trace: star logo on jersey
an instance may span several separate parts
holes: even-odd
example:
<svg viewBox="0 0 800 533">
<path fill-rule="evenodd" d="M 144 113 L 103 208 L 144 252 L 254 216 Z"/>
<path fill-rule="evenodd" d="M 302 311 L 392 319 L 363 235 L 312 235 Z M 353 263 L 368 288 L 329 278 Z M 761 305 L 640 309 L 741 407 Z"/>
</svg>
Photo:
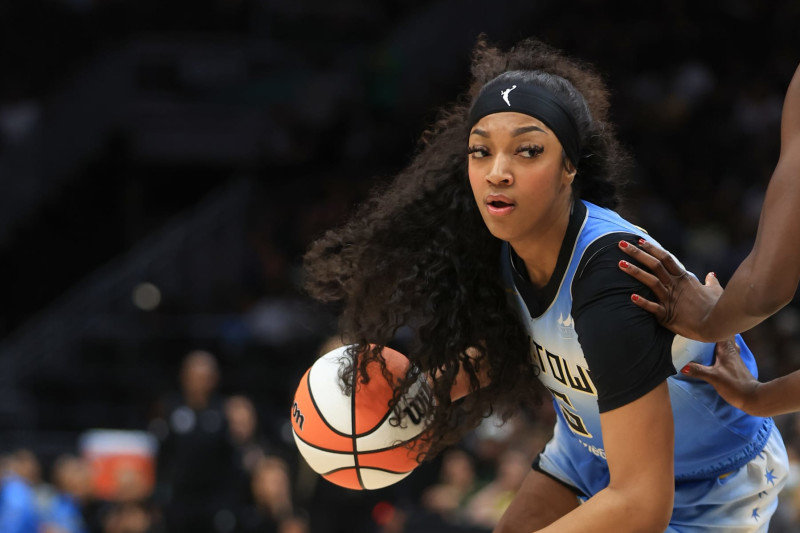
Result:
<svg viewBox="0 0 800 533">
<path fill-rule="evenodd" d="M 760 517 L 760 515 L 758 513 L 758 508 L 754 508 L 751 515 L 754 520 L 757 521 Z"/>
<path fill-rule="evenodd" d="M 514 85 L 512 87 L 501 91 L 501 94 L 503 99 L 509 107 L 511 106 L 509 98 L 509 93 L 517 87 L 518 86 Z"/>
<path fill-rule="evenodd" d="M 772 484 L 772 486 L 775 486 L 775 481 L 778 477 L 773 474 L 774 470 L 774 469 L 770 470 L 766 470 L 765 477 L 767 482 Z"/>
</svg>

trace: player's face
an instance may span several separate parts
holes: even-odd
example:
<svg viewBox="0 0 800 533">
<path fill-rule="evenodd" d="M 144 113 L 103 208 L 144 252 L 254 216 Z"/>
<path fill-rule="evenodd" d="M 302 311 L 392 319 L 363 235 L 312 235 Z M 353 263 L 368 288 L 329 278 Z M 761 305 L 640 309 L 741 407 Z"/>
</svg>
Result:
<svg viewBox="0 0 800 533">
<path fill-rule="evenodd" d="M 571 200 L 571 185 L 574 174 L 563 162 L 561 144 L 553 132 L 538 119 L 517 112 L 504 112 L 487 115 L 472 128 L 469 138 L 469 177 L 474 196 L 485 223 L 495 237 L 513 243 L 538 236 L 545 232 L 563 216 L 568 216 L 568 207 Z"/>
</svg>

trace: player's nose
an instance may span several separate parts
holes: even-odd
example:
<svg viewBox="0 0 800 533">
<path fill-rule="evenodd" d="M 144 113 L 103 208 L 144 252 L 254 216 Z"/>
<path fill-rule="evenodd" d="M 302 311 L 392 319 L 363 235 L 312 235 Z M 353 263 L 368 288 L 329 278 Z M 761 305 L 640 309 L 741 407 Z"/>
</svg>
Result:
<svg viewBox="0 0 800 533">
<path fill-rule="evenodd" d="M 486 180 L 493 185 L 510 185 L 514 182 L 513 174 L 511 171 L 508 159 L 504 157 L 496 157 L 492 166 L 486 176 Z"/>
</svg>

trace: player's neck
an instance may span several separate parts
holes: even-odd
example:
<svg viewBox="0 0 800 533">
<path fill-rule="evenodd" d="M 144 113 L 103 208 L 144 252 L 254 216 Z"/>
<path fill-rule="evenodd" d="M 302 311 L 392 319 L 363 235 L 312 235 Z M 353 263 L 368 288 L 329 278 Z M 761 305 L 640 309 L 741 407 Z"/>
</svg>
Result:
<svg viewBox="0 0 800 533">
<path fill-rule="evenodd" d="M 524 263 L 531 283 L 537 287 L 544 287 L 549 281 L 555 270 L 570 218 L 571 202 L 564 210 L 560 210 L 552 222 L 534 236 L 510 243 L 516 253 Z"/>
</svg>

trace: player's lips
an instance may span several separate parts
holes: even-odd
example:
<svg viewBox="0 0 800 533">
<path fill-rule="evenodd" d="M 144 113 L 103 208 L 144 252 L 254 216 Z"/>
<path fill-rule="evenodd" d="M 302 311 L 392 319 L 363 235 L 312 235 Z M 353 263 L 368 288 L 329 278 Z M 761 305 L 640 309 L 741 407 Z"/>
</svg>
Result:
<svg viewBox="0 0 800 533">
<path fill-rule="evenodd" d="M 489 213 L 493 215 L 502 216 L 509 214 L 514 210 L 515 204 L 513 200 L 501 194 L 491 194 L 486 197 L 485 202 Z"/>
</svg>

